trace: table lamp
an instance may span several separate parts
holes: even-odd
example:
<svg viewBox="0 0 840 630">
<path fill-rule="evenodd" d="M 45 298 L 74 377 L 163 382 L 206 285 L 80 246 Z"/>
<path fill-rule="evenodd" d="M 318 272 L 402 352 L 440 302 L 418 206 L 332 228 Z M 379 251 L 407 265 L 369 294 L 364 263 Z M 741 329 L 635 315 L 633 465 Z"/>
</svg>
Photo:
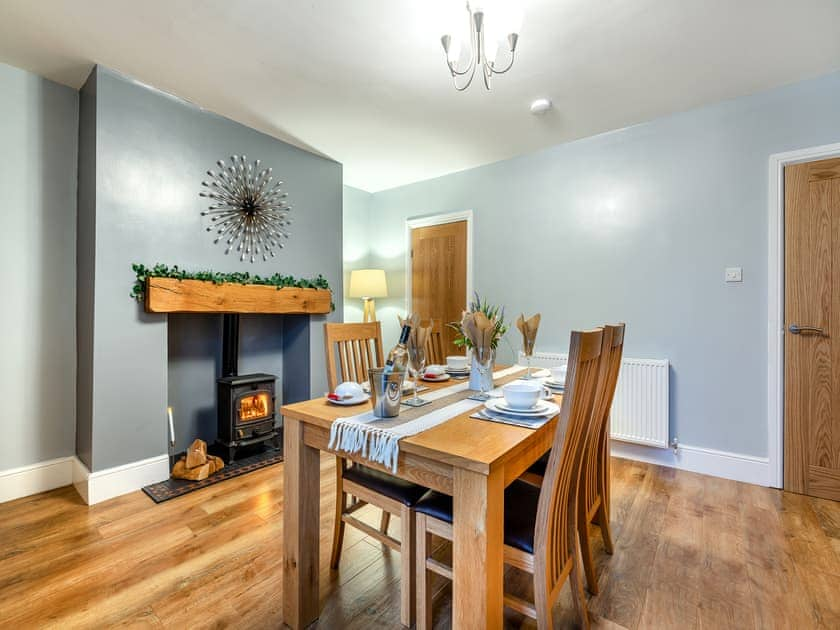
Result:
<svg viewBox="0 0 840 630">
<path fill-rule="evenodd" d="M 385 271 L 380 269 L 360 269 L 351 272 L 349 291 L 349 297 L 354 298 L 362 298 L 364 301 L 364 313 L 363 322 L 371 322 L 376 320 L 374 298 L 379 297 L 387 297 L 387 289 Z"/>
</svg>

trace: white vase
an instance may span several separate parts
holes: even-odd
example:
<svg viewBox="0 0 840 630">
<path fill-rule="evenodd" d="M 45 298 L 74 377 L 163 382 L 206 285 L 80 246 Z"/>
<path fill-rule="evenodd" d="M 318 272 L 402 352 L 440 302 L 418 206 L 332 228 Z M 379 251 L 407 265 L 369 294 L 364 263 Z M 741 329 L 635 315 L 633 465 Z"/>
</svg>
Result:
<svg viewBox="0 0 840 630">
<path fill-rule="evenodd" d="M 485 376 L 482 376 L 479 370 L 477 361 L 474 355 L 471 355 L 471 366 L 469 382 L 469 389 L 478 391 L 482 391 L 481 382 L 484 379 L 484 386 L 483 391 L 490 391 L 493 387 L 493 382 L 494 360 L 491 364 L 490 367 Z"/>
</svg>

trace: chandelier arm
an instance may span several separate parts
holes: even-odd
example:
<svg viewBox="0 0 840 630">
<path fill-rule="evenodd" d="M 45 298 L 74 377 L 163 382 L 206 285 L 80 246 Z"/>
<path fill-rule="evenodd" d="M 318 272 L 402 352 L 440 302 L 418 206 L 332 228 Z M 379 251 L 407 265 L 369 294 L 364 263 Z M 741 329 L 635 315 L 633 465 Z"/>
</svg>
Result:
<svg viewBox="0 0 840 630">
<path fill-rule="evenodd" d="M 492 74 L 503 74 L 510 70 L 514 64 L 515 58 L 515 51 L 511 51 L 510 61 L 508 65 L 504 69 L 496 70 L 494 66 L 490 69 Z"/>
<path fill-rule="evenodd" d="M 457 80 L 453 76 L 453 83 L 456 91 L 462 92 L 469 88 L 474 78 L 476 69 L 478 64 L 472 64 L 472 71 L 467 81 L 462 87 L 458 87 Z"/>
<path fill-rule="evenodd" d="M 474 70 L 474 61 L 472 58 L 470 64 L 462 71 L 457 70 L 452 62 L 450 62 L 447 57 L 446 63 L 449 69 L 453 76 L 464 76 L 468 74 Z"/>
</svg>

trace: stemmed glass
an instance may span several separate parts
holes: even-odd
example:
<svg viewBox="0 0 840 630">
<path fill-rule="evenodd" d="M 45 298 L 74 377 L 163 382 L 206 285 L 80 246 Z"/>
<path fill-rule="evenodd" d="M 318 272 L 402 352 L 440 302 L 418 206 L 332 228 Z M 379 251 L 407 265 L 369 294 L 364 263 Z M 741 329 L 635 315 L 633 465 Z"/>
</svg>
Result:
<svg viewBox="0 0 840 630">
<path fill-rule="evenodd" d="M 409 342 L 408 347 L 408 368 L 410 376 L 413 378 L 414 388 L 414 395 L 412 399 L 403 402 L 411 406 L 423 406 L 427 401 L 419 397 L 418 390 L 418 376 L 423 373 L 425 368 L 426 358 L 425 348 Z"/>
<path fill-rule="evenodd" d="M 489 399 L 487 383 L 487 377 L 490 372 L 494 356 L 494 350 L 491 348 L 481 347 L 474 349 L 474 353 L 477 367 L 480 377 L 479 379 L 480 393 L 475 399 L 481 400 L 485 400 Z"/>
<path fill-rule="evenodd" d="M 533 353 L 535 345 L 535 339 L 529 339 L 523 336 L 523 353 L 526 359 L 527 370 L 525 375 L 520 378 L 525 379 L 532 379 L 534 378 L 531 373 L 532 366 L 531 365 Z"/>
</svg>

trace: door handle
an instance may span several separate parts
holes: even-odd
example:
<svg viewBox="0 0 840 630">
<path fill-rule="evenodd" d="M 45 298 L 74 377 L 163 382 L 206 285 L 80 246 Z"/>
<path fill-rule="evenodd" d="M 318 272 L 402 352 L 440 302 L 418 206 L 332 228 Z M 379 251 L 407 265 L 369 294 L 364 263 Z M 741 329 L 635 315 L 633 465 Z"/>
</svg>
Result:
<svg viewBox="0 0 840 630">
<path fill-rule="evenodd" d="M 800 326 L 796 324 L 791 324 L 789 327 L 789 331 L 793 334 L 800 334 L 804 333 L 811 334 L 811 333 L 823 336 L 826 336 L 823 328 L 811 326 Z"/>
</svg>

